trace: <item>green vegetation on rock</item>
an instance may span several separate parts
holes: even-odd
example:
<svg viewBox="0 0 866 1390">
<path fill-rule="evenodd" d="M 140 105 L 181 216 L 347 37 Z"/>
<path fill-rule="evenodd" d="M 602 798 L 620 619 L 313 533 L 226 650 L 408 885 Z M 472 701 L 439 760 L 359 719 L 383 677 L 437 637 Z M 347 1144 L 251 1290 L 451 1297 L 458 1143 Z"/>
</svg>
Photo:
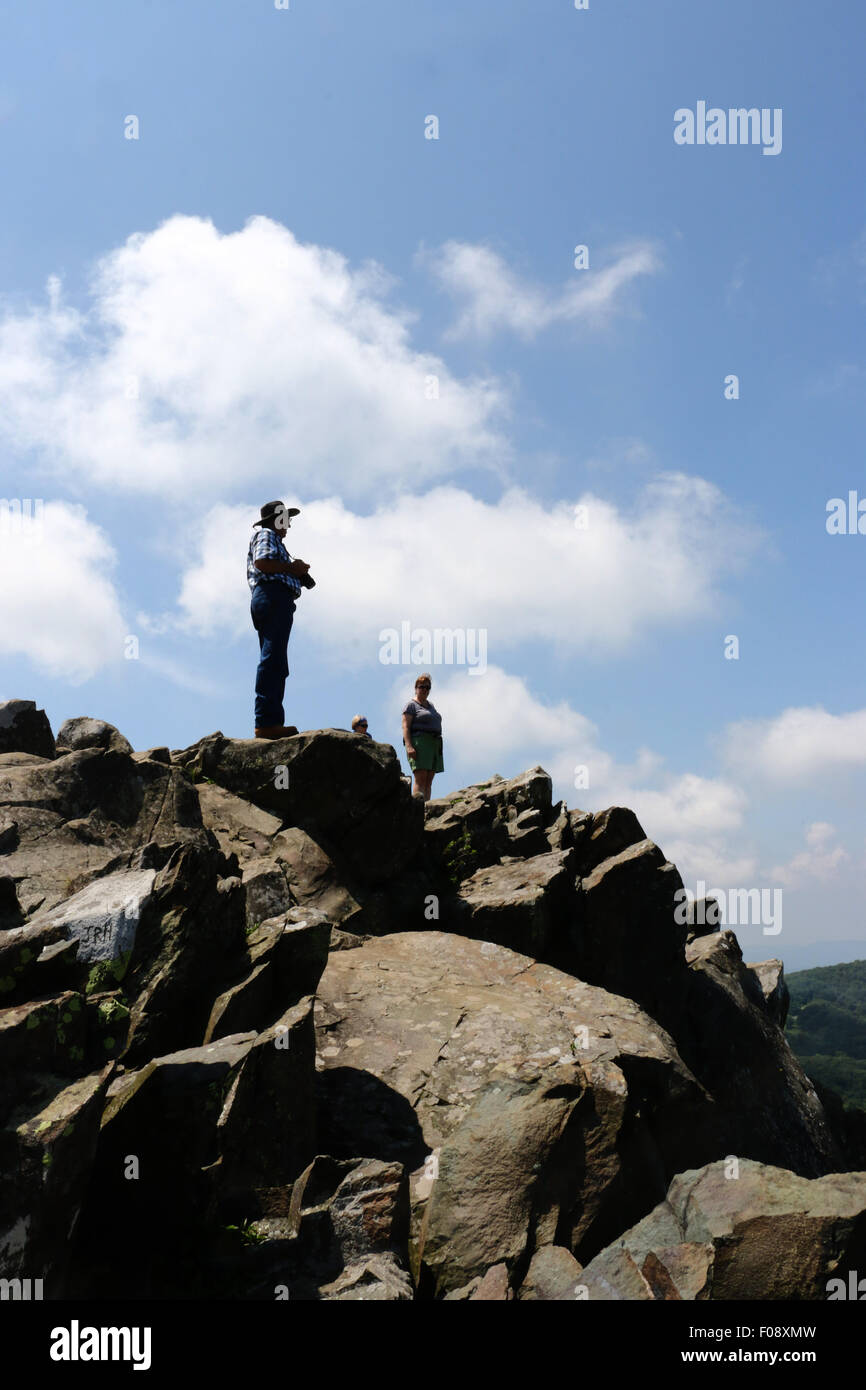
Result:
<svg viewBox="0 0 866 1390">
<path fill-rule="evenodd" d="M 442 858 L 447 876 L 452 883 L 456 886 L 476 870 L 478 856 L 468 831 L 464 830 L 461 834 L 447 843 L 444 849 Z"/>
<path fill-rule="evenodd" d="M 125 976 L 131 955 L 130 949 L 114 960 L 95 962 L 90 971 L 85 988 L 87 995 L 113 989 Z"/>
</svg>

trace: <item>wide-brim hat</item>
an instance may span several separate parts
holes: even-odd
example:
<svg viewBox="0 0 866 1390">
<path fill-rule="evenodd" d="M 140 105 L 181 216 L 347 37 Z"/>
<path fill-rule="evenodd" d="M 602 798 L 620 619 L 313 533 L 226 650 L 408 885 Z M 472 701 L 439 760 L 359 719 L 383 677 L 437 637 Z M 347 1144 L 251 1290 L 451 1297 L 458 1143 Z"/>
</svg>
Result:
<svg viewBox="0 0 866 1390">
<path fill-rule="evenodd" d="M 274 520 L 276 516 L 282 514 L 289 518 L 300 514 L 300 509 L 286 507 L 282 501 L 274 500 L 263 505 L 260 509 L 260 516 L 253 524 L 254 526 L 265 525 Z"/>
</svg>

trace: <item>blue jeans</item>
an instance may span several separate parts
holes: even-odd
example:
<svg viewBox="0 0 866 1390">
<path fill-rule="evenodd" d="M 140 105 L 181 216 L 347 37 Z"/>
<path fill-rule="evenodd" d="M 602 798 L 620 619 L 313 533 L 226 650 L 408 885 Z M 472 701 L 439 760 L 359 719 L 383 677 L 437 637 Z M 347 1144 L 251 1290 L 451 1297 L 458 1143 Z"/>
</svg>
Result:
<svg viewBox="0 0 866 1390">
<path fill-rule="evenodd" d="M 288 587 L 280 581 L 259 581 L 253 591 L 251 601 L 251 617 L 259 638 L 260 658 L 256 676 L 255 728 L 281 726 L 285 723 L 283 703 L 285 683 L 289 673 L 287 650 L 295 609 L 295 600 Z"/>
</svg>

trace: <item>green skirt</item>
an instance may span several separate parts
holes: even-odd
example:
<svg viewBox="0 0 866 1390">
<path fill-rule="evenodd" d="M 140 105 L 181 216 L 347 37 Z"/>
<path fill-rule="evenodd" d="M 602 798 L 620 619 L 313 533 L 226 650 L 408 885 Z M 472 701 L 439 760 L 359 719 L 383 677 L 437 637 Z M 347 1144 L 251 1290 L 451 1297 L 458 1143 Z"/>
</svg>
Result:
<svg viewBox="0 0 866 1390">
<path fill-rule="evenodd" d="M 428 733 L 419 733 L 414 737 L 413 742 L 416 752 L 416 758 L 409 758 L 409 765 L 412 770 L 430 770 L 435 773 L 444 772 L 443 751 L 443 744 L 442 737 Z"/>
</svg>

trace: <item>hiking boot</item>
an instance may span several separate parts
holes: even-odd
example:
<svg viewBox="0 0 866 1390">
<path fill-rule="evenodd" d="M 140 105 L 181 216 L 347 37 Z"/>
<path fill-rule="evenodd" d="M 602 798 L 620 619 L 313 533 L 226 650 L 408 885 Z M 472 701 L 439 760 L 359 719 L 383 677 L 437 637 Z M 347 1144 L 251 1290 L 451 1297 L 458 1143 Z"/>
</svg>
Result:
<svg viewBox="0 0 866 1390">
<path fill-rule="evenodd" d="M 274 739 L 296 735 L 300 731 L 294 726 L 270 726 L 262 728 L 255 728 L 255 738 L 268 739 Z"/>
</svg>

